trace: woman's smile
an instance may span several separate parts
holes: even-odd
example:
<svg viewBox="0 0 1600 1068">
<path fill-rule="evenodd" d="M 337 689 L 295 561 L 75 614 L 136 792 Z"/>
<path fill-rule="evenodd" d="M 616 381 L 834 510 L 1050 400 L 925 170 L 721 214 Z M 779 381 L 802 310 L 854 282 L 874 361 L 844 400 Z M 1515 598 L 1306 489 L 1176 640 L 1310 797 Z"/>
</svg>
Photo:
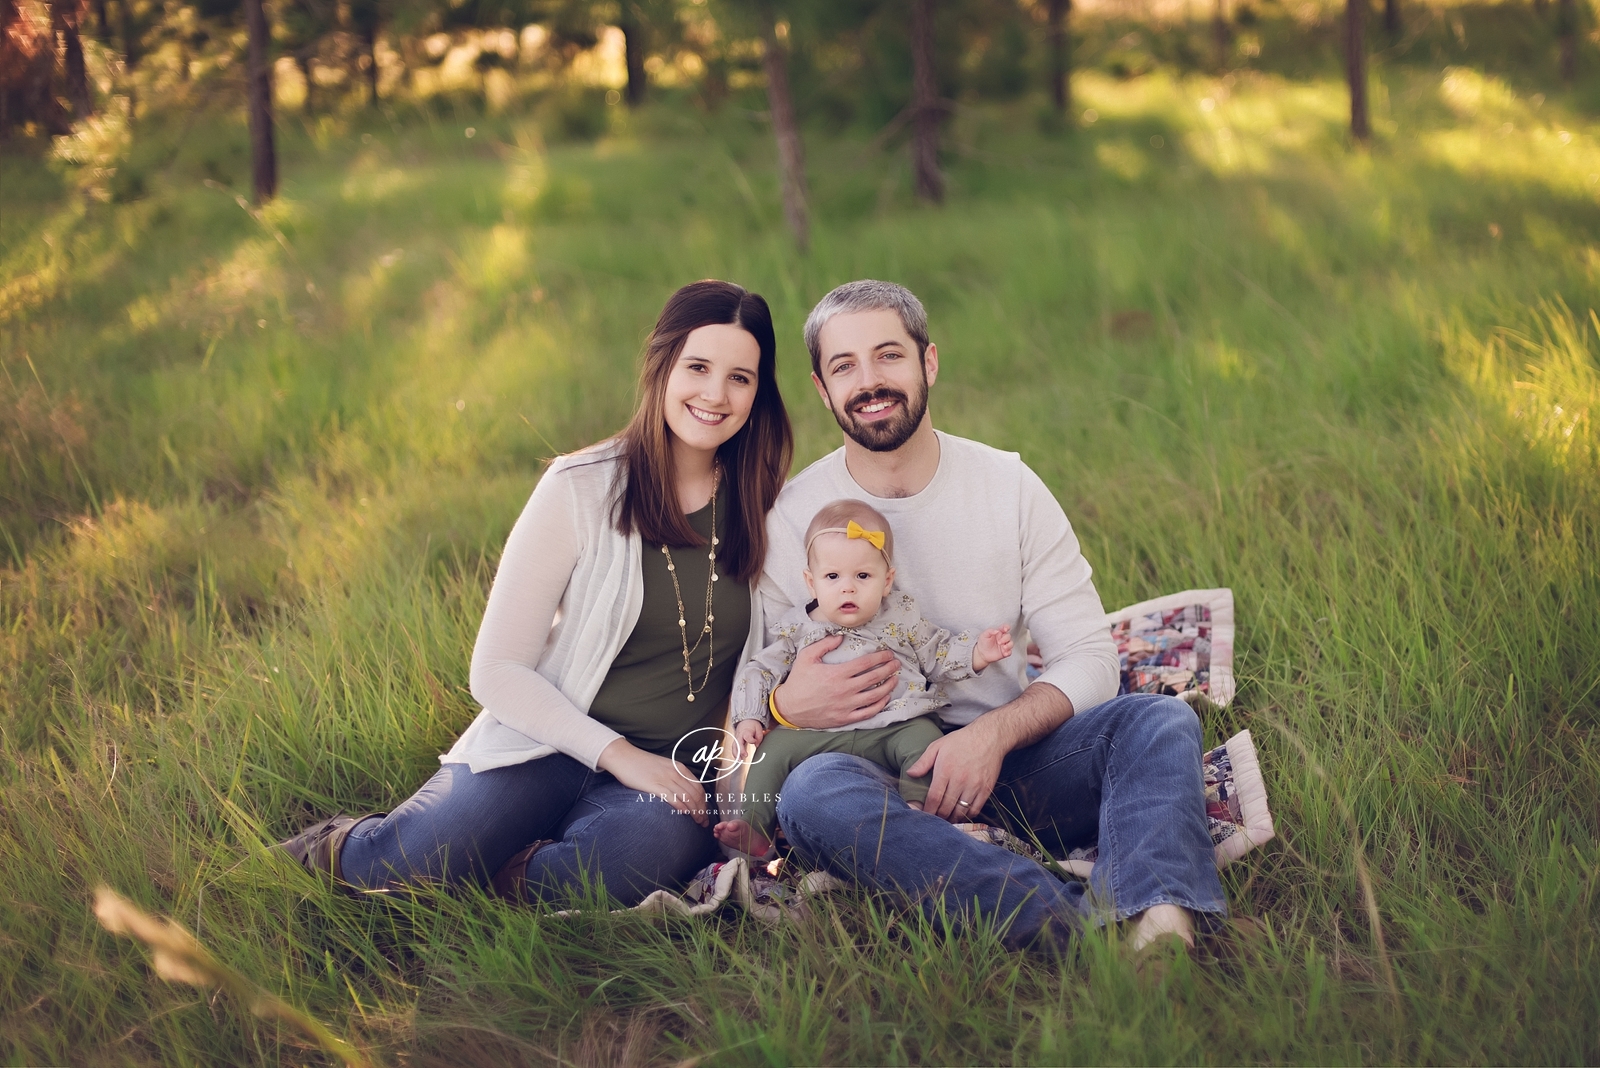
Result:
<svg viewBox="0 0 1600 1068">
<path fill-rule="evenodd" d="M 728 418 L 728 413 L 718 413 L 690 404 L 685 404 L 692 416 L 699 421 L 709 426 L 715 426 L 720 424 Z"/>
</svg>

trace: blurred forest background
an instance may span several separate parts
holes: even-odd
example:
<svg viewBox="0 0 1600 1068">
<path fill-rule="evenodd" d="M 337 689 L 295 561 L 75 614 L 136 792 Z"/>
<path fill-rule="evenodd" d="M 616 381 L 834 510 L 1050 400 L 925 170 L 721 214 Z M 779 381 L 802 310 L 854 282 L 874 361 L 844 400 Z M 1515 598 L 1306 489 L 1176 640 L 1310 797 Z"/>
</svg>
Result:
<svg viewBox="0 0 1600 1068">
<path fill-rule="evenodd" d="M 1338 56 L 1348 85 L 1351 136 L 1361 142 L 1372 136 L 1367 67 L 1374 48 L 1383 62 L 1439 64 L 1453 53 L 1472 54 L 1492 73 L 1531 68 L 1569 89 L 1577 78 L 1580 51 L 1598 42 L 1591 0 L 1406 7 L 1408 0 L 1330 4 L 1318 0 L 1090 0 L 1075 7 L 1071 0 L 907 0 L 867 3 L 826 0 L 787 5 L 771 0 L 204 0 L 0 0 L 0 135 L 73 135 L 54 149 L 59 158 L 113 178 L 136 115 L 148 108 L 181 107 L 189 116 L 248 102 L 256 200 L 276 190 L 273 114 L 338 114 L 359 103 L 380 108 L 385 101 L 504 109 L 556 90 L 558 126 L 565 135 L 596 137 L 607 123 L 597 99 L 637 108 L 656 90 L 685 92 L 707 111 L 726 105 L 761 109 L 778 138 L 787 217 L 802 245 L 806 242 L 802 120 L 826 129 L 872 128 L 881 139 L 909 130 L 918 195 L 940 200 L 939 128 L 963 101 L 1015 99 L 1044 86 L 1054 112 L 1038 117 L 1046 128 L 1095 121 L 1072 106 L 1072 72 L 1080 65 L 1129 80 L 1159 68 L 1179 73 L 1255 70 L 1287 74 L 1315 70 Z M 1491 38 L 1468 47 L 1467 23 Z M 123 176 L 119 190 L 137 193 L 137 174 Z"/>
<path fill-rule="evenodd" d="M 1600 1052 L 1600 209 L 1600 48 L 1593 0 L 817 0 L 460 0 L 0 0 L 0 1064 L 102 1064 L 622 1064 L 1270 1062 L 1595 1063 Z M 734 913 L 697 923 L 540 915 L 470 891 L 351 901 L 265 850 L 315 817 L 388 808 L 412 791 L 474 713 L 466 667 L 499 548 L 548 457 L 610 434 L 628 415 L 640 342 L 672 289 L 708 275 L 738 280 L 771 300 L 801 465 L 838 446 L 838 429 L 812 397 L 799 328 L 815 299 L 851 277 L 893 278 L 925 299 L 944 362 L 931 406 L 939 427 L 1022 453 L 1067 508 L 1108 608 L 1190 587 L 1232 586 L 1238 602 L 1237 700 L 1202 717 L 1208 744 L 1250 727 L 1262 754 L 1280 835 L 1223 875 L 1236 926 L 1157 987 L 1141 984 L 1111 940 L 1091 934 L 1062 959 L 1008 954 L 988 927 L 940 937 L 917 912 L 856 892 L 817 903 L 816 922 L 770 931 Z M 185 973 L 101 928 L 90 903 L 100 883 L 187 927 L 215 957 Z"/>
</svg>

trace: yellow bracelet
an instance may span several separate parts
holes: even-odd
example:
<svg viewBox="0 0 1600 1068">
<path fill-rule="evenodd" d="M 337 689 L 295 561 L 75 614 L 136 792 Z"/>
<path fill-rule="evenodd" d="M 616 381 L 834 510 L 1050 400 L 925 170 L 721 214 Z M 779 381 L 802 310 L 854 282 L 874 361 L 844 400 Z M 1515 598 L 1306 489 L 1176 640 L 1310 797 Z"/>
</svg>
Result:
<svg viewBox="0 0 1600 1068">
<path fill-rule="evenodd" d="M 775 697 L 776 687 L 769 694 L 768 703 L 769 707 L 769 711 L 774 722 L 784 727 L 791 729 L 800 729 L 785 719 L 779 712 L 776 704 Z"/>
</svg>

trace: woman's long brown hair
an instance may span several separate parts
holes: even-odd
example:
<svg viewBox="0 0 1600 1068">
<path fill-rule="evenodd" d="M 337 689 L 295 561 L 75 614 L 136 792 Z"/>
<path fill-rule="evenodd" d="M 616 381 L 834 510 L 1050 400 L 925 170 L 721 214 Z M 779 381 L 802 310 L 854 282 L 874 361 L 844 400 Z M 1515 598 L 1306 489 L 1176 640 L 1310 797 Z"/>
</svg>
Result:
<svg viewBox="0 0 1600 1068">
<path fill-rule="evenodd" d="M 665 415 L 665 386 L 691 331 L 706 325 L 737 325 L 752 335 L 760 350 L 756 396 L 747 423 L 717 450 L 729 487 L 733 514 L 717 553 L 728 574 L 747 584 L 760 574 L 766 550 L 766 518 L 787 476 L 793 453 L 793 434 L 775 377 L 775 339 L 769 307 L 762 297 L 727 281 L 705 280 L 683 286 L 669 298 L 646 344 L 640 376 L 638 405 L 632 419 L 620 435 L 626 472 L 616 503 L 616 523 L 623 534 L 637 530 L 644 540 L 678 549 L 706 544 L 682 512 L 677 499 L 674 456 Z"/>
</svg>

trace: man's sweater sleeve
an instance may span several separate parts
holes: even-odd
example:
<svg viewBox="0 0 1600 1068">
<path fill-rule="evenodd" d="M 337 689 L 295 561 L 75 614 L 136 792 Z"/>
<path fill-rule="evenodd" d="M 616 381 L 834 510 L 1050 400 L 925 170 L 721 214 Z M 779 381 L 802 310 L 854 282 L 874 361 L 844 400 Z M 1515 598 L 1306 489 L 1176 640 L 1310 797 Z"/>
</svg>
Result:
<svg viewBox="0 0 1600 1068">
<path fill-rule="evenodd" d="M 470 673 L 470 689 L 475 699 L 500 722 L 534 740 L 549 745 L 594 769 L 605 746 L 622 736 L 581 711 L 537 669 L 558 610 L 582 550 L 576 511 L 579 506 L 569 477 L 553 466 L 541 479 L 506 542 L 474 648 Z"/>
<path fill-rule="evenodd" d="M 795 535 L 786 521 L 783 509 L 785 503 L 781 495 L 778 504 L 768 513 L 767 522 L 768 545 L 763 572 L 757 585 L 756 595 L 759 599 L 765 630 L 762 640 L 764 647 L 780 639 L 778 628 L 781 621 L 796 607 L 777 574 L 776 568 L 803 569 L 803 551 L 799 549 Z"/>
<path fill-rule="evenodd" d="M 1120 663 L 1106 623 L 1102 602 L 1092 580 L 1092 570 L 1061 507 L 1039 477 L 1024 465 L 1021 485 L 1019 521 L 1022 559 L 1023 618 L 1043 656 L 1044 668 L 1038 680 L 1052 684 L 1070 699 L 1075 712 L 1084 712 L 1116 695 Z"/>
</svg>

